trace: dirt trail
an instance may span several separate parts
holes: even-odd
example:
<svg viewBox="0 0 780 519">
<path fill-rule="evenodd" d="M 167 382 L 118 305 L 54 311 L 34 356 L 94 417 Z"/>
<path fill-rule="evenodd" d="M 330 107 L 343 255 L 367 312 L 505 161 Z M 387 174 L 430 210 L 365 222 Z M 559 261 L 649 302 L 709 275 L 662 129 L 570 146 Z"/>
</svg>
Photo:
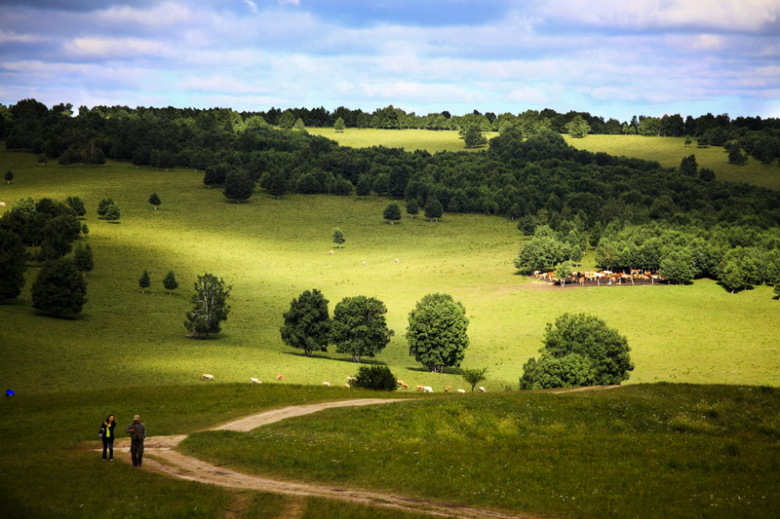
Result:
<svg viewBox="0 0 780 519">
<path fill-rule="evenodd" d="M 378 506 L 409 512 L 460 519 L 539 519 L 534 516 L 508 513 L 445 503 L 439 503 L 398 495 L 336 487 L 332 486 L 282 481 L 243 473 L 209 463 L 173 450 L 187 435 L 148 438 L 145 443 L 144 468 L 173 477 L 236 489 L 243 489 L 305 497 L 309 496 L 340 500 L 372 506 Z M 405 400 L 401 399 L 360 399 L 289 407 L 260 413 L 221 425 L 208 430 L 249 431 L 257 427 L 335 407 L 387 404 Z M 129 453 L 129 439 L 117 439 L 115 450 Z M 121 456 L 117 459 L 128 460 L 127 456 Z"/>
</svg>

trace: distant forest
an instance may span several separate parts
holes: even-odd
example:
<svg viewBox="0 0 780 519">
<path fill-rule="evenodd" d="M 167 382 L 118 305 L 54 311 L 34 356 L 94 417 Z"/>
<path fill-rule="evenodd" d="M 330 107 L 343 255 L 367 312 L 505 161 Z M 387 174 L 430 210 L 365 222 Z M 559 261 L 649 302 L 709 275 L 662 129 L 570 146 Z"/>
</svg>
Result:
<svg viewBox="0 0 780 519">
<path fill-rule="evenodd" d="M 780 158 L 780 120 L 742 117 L 732 120 L 727 116 L 636 118 L 627 124 L 575 112 L 560 114 L 552 110 L 499 115 L 474 113 L 458 117 L 444 113 L 419 117 L 389 106 L 369 114 L 356 110 L 299 109 L 241 113 L 228 109 L 128 108 L 123 106 L 80 108 L 75 116 L 69 104 L 50 107 L 30 98 L 8 107 L 0 106 L 0 133 L 8 150 L 26 150 L 38 154 L 41 164 L 55 159 L 61 164 L 101 165 L 108 158 L 161 169 L 180 167 L 203 171 L 203 183 L 209 187 L 224 186 L 227 198 L 245 201 L 258 186 L 277 198 L 287 193 L 384 196 L 407 201 L 407 208 L 440 206 L 445 213 L 475 213 L 501 215 L 518 222 L 518 230 L 531 236 L 542 226 L 544 235 L 583 249 L 586 235 L 602 264 L 614 268 L 643 268 L 657 270 L 671 245 L 652 240 L 677 230 L 676 249 L 702 243 L 708 251 L 693 250 L 683 259 L 699 262 L 691 276 L 719 276 L 724 254 L 735 247 L 754 247 L 756 254 L 777 254 L 780 249 L 780 193 L 761 187 L 716 181 L 713 171 L 698 167 L 693 155 L 683 160 L 679 169 L 662 168 L 659 163 L 578 150 L 566 144 L 560 134 L 575 117 L 586 120 L 592 133 L 644 133 L 654 135 L 692 136 L 701 145 L 724 146 L 771 164 Z M 308 135 L 304 126 L 333 126 L 340 118 L 347 127 L 458 129 L 474 124 L 499 133 L 483 151 L 431 153 L 379 147 L 351 149 L 323 137 Z M 632 253 L 649 239 L 658 250 L 642 255 Z M 774 275 L 764 269 L 743 286 L 766 281 Z M 763 256 L 755 261 L 764 264 L 774 262 Z"/>
</svg>

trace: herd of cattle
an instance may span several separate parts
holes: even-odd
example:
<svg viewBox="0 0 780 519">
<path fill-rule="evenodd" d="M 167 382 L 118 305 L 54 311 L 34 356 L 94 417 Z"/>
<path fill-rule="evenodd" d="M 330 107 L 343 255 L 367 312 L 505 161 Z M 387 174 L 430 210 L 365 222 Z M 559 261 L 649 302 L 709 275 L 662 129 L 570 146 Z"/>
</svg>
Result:
<svg viewBox="0 0 780 519">
<path fill-rule="evenodd" d="M 599 271 L 582 271 L 574 272 L 568 277 L 564 279 L 558 278 L 555 271 L 546 272 L 538 271 L 533 271 L 533 276 L 537 279 L 544 281 L 550 284 L 561 285 L 574 284 L 582 286 L 589 285 L 601 286 L 601 285 L 646 284 L 667 283 L 667 279 L 655 272 L 632 269 L 627 272 L 615 272 L 607 270 Z"/>
<path fill-rule="evenodd" d="M 425 393 L 434 393 L 432 386 L 417 385 L 415 389 Z M 456 389 L 455 391 L 453 386 L 449 385 L 443 388 L 444 393 L 452 391 L 459 393 L 465 393 L 465 389 Z M 203 373 L 200 378 L 203 381 L 211 381 L 215 380 L 215 376 L 213 374 Z M 409 385 L 402 380 L 396 380 L 396 385 L 398 389 L 409 389 Z M 345 388 L 350 388 L 352 383 L 358 380 L 354 377 L 348 376 L 344 385 Z M 250 377 L 250 382 L 257 384 L 262 384 L 262 381 L 254 377 Z M 286 379 L 286 376 L 280 374 L 275 377 L 278 382 Z M 486 390 L 482 385 L 477 389 L 481 392 L 485 392 Z M 326 381 L 321 384 L 327 386 L 333 386 L 330 382 Z"/>
</svg>

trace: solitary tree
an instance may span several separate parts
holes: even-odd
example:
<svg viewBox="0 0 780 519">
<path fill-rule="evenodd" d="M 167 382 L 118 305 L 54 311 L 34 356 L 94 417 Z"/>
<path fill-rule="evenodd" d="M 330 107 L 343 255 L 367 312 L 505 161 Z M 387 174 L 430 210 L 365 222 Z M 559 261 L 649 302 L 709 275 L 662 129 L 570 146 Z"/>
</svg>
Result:
<svg viewBox="0 0 780 519">
<path fill-rule="evenodd" d="M 488 368 L 481 368 L 479 369 L 466 369 L 462 370 L 461 375 L 465 381 L 471 385 L 471 391 L 473 392 L 477 384 L 485 379 Z"/>
<path fill-rule="evenodd" d="M 459 133 L 460 138 L 463 139 L 466 148 L 475 148 L 487 144 L 487 140 L 479 126 L 475 124 L 470 124 L 460 128 Z"/>
<path fill-rule="evenodd" d="M 150 204 L 154 206 L 155 210 L 159 209 L 158 208 L 161 204 L 161 200 L 159 197 L 156 192 L 150 195 L 149 200 L 148 200 Z"/>
<path fill-rule="evenodd" d="M 193 309 L 186 314 L 187 319 L 184 323 L 185 328 L 189 331 L 191 337 L 199 339 L 208 339 L 213 334 L 221 332 L 221 322 L 227 320 L 230 307 L 227 302 L 232 287 L 226 286 L 223 280 L 209 273 L 199 276 L 194 286 L 195 292 L 192 297 Z"/>
<path fill-rule="evenodd" d="M 111 203 L 106 207 L 105 212 L 103 216 L 104 219 L 112 223 L 116 223 L 121 217 L 121 213 L 119 207 L 116 203 Z"/>
<path fill-rule="evenodd" d="M 377 299 L 364 296 L 346 297 L 335 306 L 332 322 L 332 341 L 336 344 L 337 352 L 351 354 L 354 362 L 360 362 L 362 356 L 372 357 L 387 346 L 394 332 L 387 327 L 385 316 L 387 310 L 384 304 Z"/>
<path fill-rule="evenodd" d="M 315 351 L 327 351 L 330 335 L 331 323 L 328 312 L 328 301 L 318 289 L 304 291 L 298 298 L 292 300 L 289 311 L 283 314 L 284 324 L 280 329 L 281 338 L 285 344 L 294 348 L 303 349 L 306 356 L 310 356 Z"/>
<path fill-rule="evenodd" d="M 524 372 L 520 381 L 522 389 L 618 384 L 628 379 L 634 367 L 630 359 L 627 339 L 595 316 L 582 313 L 578 314 L 564 313 L 553 324 L 548 322 L 539 361 L 532 357 L 523 367 Z"/>
<path fill-rule="evenodd" d="M 5 300 L 16 298 L 20 294 L 25 283 L 24 274 L 26 266 L 25 248 L 20 237 L 14 232 L 0 228 L 0 304 Z"/>
<path fill-rule="evenodd" d="M 104 217 L 110 205 L 114 205 L 115 203 L 113 199 L 109 197 L 102 199 L 98 205 L 97 211 L 98 217 Z"/>
<path fill-rule="evenodd" d="M 469 343 L 467 332 L 469 321 L 465 314 L 465 309 L 461 303 L 454 301 L 450 295 L 446 294 L 435 293 L 424 296 L 409 315 L 409 324 L 406 335 L 409 346 L 409 354 L 431 371 L 441 373 L 445 367 L 458 367 L 464 356 L 465 350 Z"/>
<path fill-rule="evenodd" d="M 333 230 L 332 239 L 339 249 L 343 247 L 342 246 L 345 242 L 346 240 L 343 233 L 340 228 L 334 228 Z"/>
<path fill-rule="evenodd" d="M 292 128 L 293 130 L 297 131 L 306 132 L 305 122 L 301 119 L 303 118 L 298 118 L 295 122 Z"/>
<path fill-rule="evenodd" d="M 169 271 L 166 275 L 162 282 L 165 289 L 170 293 L 177 289 L 179 285 L 176 279 L 173 271 Z"/>
<path fill-rule="evenodd" d="M 84 275 L 88 272 L 94 269 L 93 253 L 90 245 L 88 244 L 83 246 L 80 244 L 76 246 L 74 253 L 74 262 L 78 270 Z"/>
<path fill-rule="evenodd" d="M 37 278 L 30 289 L 34 308 L 46 313 L 62 317 L 69 317 L 80 313 L 86 301 L 87 286 L 86 282 L 72 260 L 67 258 L 61 258 L 54 260 L 48 261 L 43 264 Z"/>
<path fill-rule="evenodd" d="M 685 157 L 681 160 L 680 171 L 684 175 L 692 177 L 698 177 L 698 165 L 694 154 Z"/>
<path fill-rule="evenodd" d="M 336 133 L 343 133 L 345 130 L 345 123 L 343 119 L 344 118 L 338 117 L 340 118 L 337 118 L 334 124 L 334 129 Z"/>
<path fill-rule="evenodd" d="M 149 274 L 147 270 L 144 270 L 141 277 L 139 278 L 138 283 L 139 287 L 141 288 L 143 293 L 145 293 L 145 290 L 151 286 L 151 283 Z"/>
<path fill-rule="evenodd" d="M 11 183 L 14 177 L 14 173 L 10 170 L 8 170 L 5 174 L 4 178 L 9 185 Z"/>
<path fill-rule="evenodd" d="M 419 205 L 416 199 L 417 198 L 412 198 L 408 203 L 407 201 L 406 211 L 409 216 L 413 218 L 419 213 Z"/>
<path fill-rule="evenodd" d="M 383 213 L 383 217 L 388 223 L 393 224 L 397 221 L 401 219 L 401 211 L 398 205 L 394 203 L 390 203 L 385 209 Z"/>
</svg>

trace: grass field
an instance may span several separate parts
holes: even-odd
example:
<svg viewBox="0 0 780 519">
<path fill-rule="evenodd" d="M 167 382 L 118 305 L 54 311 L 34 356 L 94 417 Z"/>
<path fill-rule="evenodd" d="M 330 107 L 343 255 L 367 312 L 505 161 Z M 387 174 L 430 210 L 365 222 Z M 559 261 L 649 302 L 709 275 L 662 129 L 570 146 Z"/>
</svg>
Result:
<svg viewBox="0 0 780 519">
<path fill-rule="evenodd" d="M 76 321 L 38 316 L 30 306 L 29 288 L 36 270 L 29 268 L 27 288 L 18 302 L 0 307 L 0 343 L 8 346 L 0 362 L 7 386 L 26 392 L 37 392 L 97 388 L 112 384 L 196 384 L 201 373 L 212 373 L 222 382 L 242 382 L 254 377 L 267 380 L 282 372 L 290 383 L 340 383 L 358 369 L 345 354 L 327 353 L 308 358 L 282 344 L 278 331 L 290 301 L 306 289 L 320 288 L 332 307 L 345 296 L 364 295 L 380 298 L 388 307 L 388 324 L 397 334 L 378 358 L 409 384 L 463 386 L 457 374 L 433 375 L 422 370 L 408 354 L 404 336 L 408 314 L 421 297 L 430 292 L 448 292 L 466 306 L 471 342 L 462 367 L 489 367 L 487 386 L 492 390 L 516 387 L 523 363 L 539 349 L 545 325 L 564 312 L 591 312 L 628 337 L 636 367 L 630 383 L 658 381 L 779 385 L 780 359 L 776 338 L 776 301 L 769 286 L 732 295 L 711 281 L 701 280 L 690 286 L 554 288 L 516 275 L 512 263 L 522 240 L 512 221 L 476 215 L 448 215 L 438 224 L 406 217 L 401 225 L 389 226 L 380 218 L 387 199 L 293 195 L 277 200 L 259 194 L 243 205 L 226 203 L 220 190 L 203 189 L 199 172 L 180 170 L 163 173 L 119 163 L 92 169 L 36 166 L 31 155 L 3 153 L 3 167 L 15 170 L 14 183 L 0 185 L 2 199 L 80 196 L 88 207 L 89 242 L 94 250 L 96 269 L 87 275 L 89 303 Z M 183 322 L 196 276 L 205 272 L 215 273 L 232 286 L 232 311 L 220 340 L 196 341 L 186 338 Z M 123 212 L 121 222 L 113 225 L 95 218 L 94 208 L 102 197 L 113 196 Z M 166 294 L 160 282 L 168 270 L 174 270 L 181 285 L 177 294 Z M 145 268 L 152 274 L 152 289 L 143 294 L 136 283 Z M 334 227 L 341 227 L 347 240 L 343 249 L 336 249 L 330 238 Z M 146 201 L 153 190 L 164 201 L 158 212 Z"/>
<path fill-rule="evenodd" d="M 199 172 L 180 170 L 161 172 L 114 163 L 96 169 L 37 165 L 33 155 L 0 151 L 0 171 L 14 170 L 14 183 L 0 185 L 0 201 L 80 196 L 85 202 L 96 269 L 87 275 L 89 301 L 79 319 L 61 320 L 35 314 L 28 291 L 36 270 L 28 269 L 26 290 L 17 302 L 0 306 L 0 382 L 18 394 L 0 401 L 0 506 L 3 518 L 96 517 L 119 514 L 137 517 L 228 518 L 239 501 L 245 517 L 279 517 L 289 498 L 213 488 L 137 471 L 125 464 L 102 464 L 94 451 L 98 423 L 111 411 L 123 427 L 136 412 L 143 415 L 152 435 L 190 434 L 214 424 L 267 408 L 376 394 L 319 385 L 326 380 L 338 385 L 359 366 L 333 352 L 308 358 L 282 344 L 278 330 L 291 299 L 307 289 L 320 288 L 334 306 L 344 296 L 367 295 L 384 300 L 395 338 L 377 359 L 410 384 L 432 385 L 437 391 L 407 411 L 336 411 L 236 437 L 204 432 L 190 439 L 187 449 L 254 471 L 270 471 L 282 476 L 380 488 L 462 502 L 569 517 L 772 517 L 780 508 L 773 486 L 778 474 L 778 392 L 767 388 L 635 384 L 660 381 L 780 386 L 780 356 L 776 339 L 778 303 L 768 286 L 732 295 L 707 279 L 689 286 L 553 288 L 516 275 L 512 263 L 522 240 L 512 221 L 476 215 L 447 215 L 438 224 L 407 218 L 393 227 L 381 221 L 387 199 L 294 195 L 278 200 L 260 194 L 241 205 L 226 203 L 220 190 L 203 189 Z M 628 337 L 636 369 L 627 388 L 614 392 L 557 396 L 515 391 L 523 363 L 539 349 L 545 325 L 563 312 L 593 312 Z M 442 386 L 466 387 L 457 374 L 428 374 L 408 356 L 404 336 L 408 313 L 424 294 L 448 292 L 465 305 L 471 323 L 464 367 L 488 367 L 487 394 L 443 397 Z M 197 341 L 186 338 L 183 322 L 196 276 L 211 271 L 232 285 L 232 313 L 219 340 Z M 303 498 L 304 518 L 415 517 Z M 111 195 L 122 209 L 121 223 L 111 224 L 94 218 L 98 201 Z M 176 295 L 166 294 L 160 281 L 172 269 L 181 283 Z M 143 294 L 136 283 L 145 268 L 152 274 L 152 289 Z M 330 238 L 336 225 L 345 232 L 346 248 L 336 249 Z M 315 465 L 325 459 L 345 460 L 317 473 Z M 147 201 L 153 191 L 163 200 L 158 212 Z M 356 471 L 355 465 L 380 460 L 386 465 Z M 203 372 L 216 374 L 215 384 L 197 380 Z M 284 383 L 270 380 L 279 372 L 288 376 Z M 262 459 L 278 453 L 270 469 Z M 249 384 L 248 377 L 262 378 L 263 386 Z M 489 474 L 488 483 L 474 483 Z"/>
</svg>

